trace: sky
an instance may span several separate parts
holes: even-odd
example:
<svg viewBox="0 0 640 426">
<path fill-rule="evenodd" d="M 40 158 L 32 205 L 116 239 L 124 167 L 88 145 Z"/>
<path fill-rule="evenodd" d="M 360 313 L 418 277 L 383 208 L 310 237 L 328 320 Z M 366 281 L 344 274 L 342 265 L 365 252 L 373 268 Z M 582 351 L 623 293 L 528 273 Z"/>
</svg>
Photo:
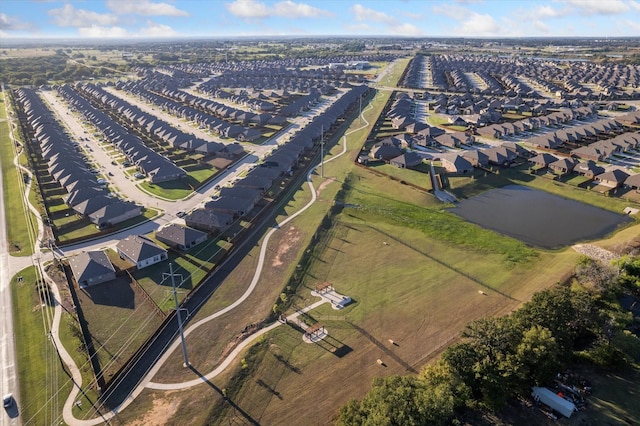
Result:
<svg viewBox="0 0 640 426">
<path fill-rule="evenodd" d="M 640 0 L 530 0 L 522 1 L 498 0 L 206 0 L 0 0 L 0 39 L 19 38 L 140 38 L 213 37 L 218 38 L 252 36 L 401 36 L 424 37 L 617 37 L 640 36 Z"/>
</svg>

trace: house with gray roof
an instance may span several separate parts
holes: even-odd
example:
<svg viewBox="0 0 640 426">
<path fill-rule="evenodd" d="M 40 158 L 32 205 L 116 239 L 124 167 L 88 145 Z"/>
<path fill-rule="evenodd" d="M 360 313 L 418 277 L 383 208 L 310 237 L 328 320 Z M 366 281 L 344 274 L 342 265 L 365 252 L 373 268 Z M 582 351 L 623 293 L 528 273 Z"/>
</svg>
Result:
<svg viewBox="0 0 640 426">
<path fill-rule="evenodd" d="M 91 213 L 88 216 L 91 222 L 95 224 L 100 228 L 110 227 L 142 214 L 142 206 L 141 206 L 129 201 L 122 201 L 118 200 L 117 202 L 106 205 Z"/>
<path fill-rule="evenodd" d="M 193 211 L 184 218 L 185 222 L 187 226 L 207 232 L 217 234 L 227 229 L 234 220 L 233 216 L 220 211 L 215 211 L 201 208 Z"/>
<path fill-rule="evenodd" d="M 123 259 L 127 260 L 136 265 L 137 269 L 141 269 L 168 259 L 168 255 L 167 251 L 148 238 L 142 235 L 132 235 L 119 241 L 116 246 L 119 256 Z"/>
<path fill-rule="evenodd" d="M 185 251 L 207 240 L 207 233 L 188 227 L 173 223 L 157 231 L 155 235 L 156 239 L 166 244 L 171 247 L 175 247 Z"/>
<path fill-rule="evenodd" d="M 390 164 L 400 168 L 408 168 L 410 169 L 416 167 L 421 164 L 422 164 L 423 160 L 419 155 L 414 152 L 406 152 L 401 155 L 390 160 Z"/>
<path fill-rule="evenodd" d="M 109 259 L 104 251 L 90 251 L 77 254 L 69 258 L 69 262 L 74 278 L 80 287 L 98 284 L 116 279 L 116 275 L 115 270 Z"/>
</svg>

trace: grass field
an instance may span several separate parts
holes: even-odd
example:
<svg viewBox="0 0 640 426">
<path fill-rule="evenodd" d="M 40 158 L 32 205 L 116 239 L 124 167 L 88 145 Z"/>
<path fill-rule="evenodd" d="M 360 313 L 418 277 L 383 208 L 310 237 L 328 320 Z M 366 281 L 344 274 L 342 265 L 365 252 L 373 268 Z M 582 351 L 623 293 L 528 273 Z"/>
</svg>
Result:
<svg viewBox="0 0 640 426">
<path fill-rule="evenodd" d="M 198 187 L 217 173 L 216 168 L 200 168 L 188 172 L 187 177 L 184 179 L 158 183 L 151 183 L 147 181 L 143 182 L 139 185 L 143 190 L 159 197 L 170 200 L 178 200 L 188 196 Z"/>
<path fill-rule="evenodd" d="M 48 337 L 49 328 L 53 313 L 53 308 L 42 304 L 35 285 L 36 279 L 36 273 L 35 268 L 29 267 L 13 277 L 10 284 L 12 293 L 14 318 L 14 334 L 21 337 L 16 340 L 16 356 L 18 361 L 18 375 L 20 382 L 20 411 L 22 424 L 58 424 L 64 402 L 71 389 L 71 383 L 60 363 L 55 347 Z M 20 275 L 23 280 L 17 280 Z"/>
<path fill-rule="evenodd" d="M 28 256 L 33 253 L 33 244 L 29 227 L 34 230 L 34 219 L 31 214 L 25 210 L 22 200 L 22 177 L 14 165 L 13 160 L 15 155 L 13 143 L 10 138 L 9 120 L 7 122 L 6 103 L 9 100 L 4 98 L 4 91 L 0 95 L 0 161 L 2 173 L 5 213 L 6 217 L 9 248 L 11 255 Z"/>
<path fill-rule="evenodd" d="M 312 312 L 310 322 L 319 321 L 325 325 L 331 337 L 330 342 L 314 345 L 303 344 L 300 332 L 290 327 L 282 327 L 268 335 L 268 344 L 257 371 L 244 385 L 234 401 L 253 418 L 263 424 L 304 424 L 302 419 L 317 418 L 319 424 L 327 424 L 339 406 L 350 397 L 361 397 L 374 376 L 415 372 L 447 346 L 467 322 L 479 317 L 507 312 L 529 297 L 533 291 L 546 287 L 563 278 L 572 268 L 579 255 L 570 251 L 557 255 L 542 253 L 529 262 L 510 267 L 504 266 L 502 256 L 486 254 L 439 242 L 401 224 L 388 224 L 386 217 L 377 222 L 373 216 L 364 221 L 358 216 L 357 209 L 345 209 L 337 218 L 336 224 L 312 250 L 312 263 L 304 275 L 302 289 L 296 297 L 296 307 L 304 306 L 316 300 L 308 292 L 322 281 L 332 282 L 338 291 L 353 298 L 355 303 L 338 312 L 325 305 Z M 330 343 L 349 353 L 340 358 L 329 351 Z M 216 424 L 225 424 L 233 417 L 230 413 Z M 547 268 L 543 277 L 538 273 L 541 264 Z M 375 362 L 381 358 L 388 367 L 381 367 Z M 354 365 L 358 365 L 358 375 L 351 374 Z M 393 339 L 398 346 L 389 344 L 387 339 Z M 322 400 L 314 399 L 314 395 L 323 395 Z"/>
<path fill-rule="evenodd" d="M 99 362 L 106 380 L 110 380 L 111 376 L 120 368 L 149 336 L 157 329 L 163 318 L 156 314 L 152 307 L 130 283 L 127 277 L 123 277 L 116 280 L 78 290 L 78 298 L 92 336 Z"/>
</svg>

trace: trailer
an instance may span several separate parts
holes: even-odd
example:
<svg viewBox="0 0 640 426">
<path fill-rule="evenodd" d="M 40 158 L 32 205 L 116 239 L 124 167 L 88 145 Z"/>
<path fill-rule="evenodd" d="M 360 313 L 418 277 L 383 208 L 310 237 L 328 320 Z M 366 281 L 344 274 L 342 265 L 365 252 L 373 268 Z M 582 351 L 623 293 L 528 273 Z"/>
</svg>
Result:
<svg viewBox="0 0 640 426">
<path fill-rule="evenodd" d="M 568 418 L 569 418 L 576 409 L 575 405 L 571 402 L 555 394 L 554 392 L 547 388 L 541 387 L 532 387 L 532 395 L 536 402 L 541 402 L 560 414 Z"/>
</svg>

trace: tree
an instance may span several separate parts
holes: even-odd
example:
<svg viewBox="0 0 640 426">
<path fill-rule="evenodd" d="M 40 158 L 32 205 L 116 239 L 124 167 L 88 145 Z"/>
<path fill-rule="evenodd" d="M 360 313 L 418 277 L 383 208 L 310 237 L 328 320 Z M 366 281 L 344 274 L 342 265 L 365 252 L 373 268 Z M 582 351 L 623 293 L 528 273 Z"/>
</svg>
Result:
<svg viewBox="0 0 640 426">
<path fill-rule="evenodd" d="M 336 424 L 346 426 L 359 426 L 363 425 L 374 426 L 408 425 L 406 426 L 431 424 L 425 414 L 426 410 L 423 402 L 425 398 L 425 384 L 416 376 L 411 375 L 407 376 L 392 376 L 374 379 L 372 388 L 360 403 L 353 399 L 340 409 L 339 418 Z"/>
<path fill-rule="evenodd" d="M 584 285 L 589 285 L 600 292 L 607 292 L 613 289 L 617 281 L 619 274 L 619 269 L 612 265 L 608 265 L 602 262 L 591 259 L 587 257 L 583 257 L 576 267 L 575 271 L 577 279 Z"/>
<path fill-rule="evenodd" d="M 560 354 L 557 343 L 550 330 L 539 325 L 535 325 L 523 333 L 522 339 L 516 349 L 514 360 L 517 365 L 513 367 L 517 370 L 520 383 L 520 390 L 522 394 L 528 393 L 531 385 L 540 385 L 545 383 L 552 379 L 557 373 L 561 367 L 560 358 Z"/>
<path fill-rule="evenodd" d="M 594 298 L 588 293 L 584 291 L 572 291 L 569 287 L 560 286 L 536 293 L 530 302 L 525 303 L 520 309 L 513 314 L 514 319 L 522 329 L 528 329 L 536 325 L 547 328 L 556 340 L 561 356 L 569 356 L 578 340 L 587 337 L 593 328 L 599 321 Z"/>
<path fill-rule="evenodd" d="M 422 402 L 425 408 L 424 414 L 427 424 L 434 425 L 446 424 L 452 417 L 456 408 L 466 405 L 470 397 L 471 392 L 469 388 L 449 364 L 441 360 L 424 368 L 419 377 L 423 382 L 426 390 L 422 394 Z"/>
<path fill-rule="evenodd" d="M 488 406 L 495 409 L 502 407 L 511 394 L 519 388 L 519 382 L 516 378 L 517 368 L 513 361 L 513 356 L 521 338 L 522 332 L 517 322 L 513 321 L 511 317 L 502 317 L 498 318 L 488 318 L 475 321 L 469 324 L 462 333 L 463 342 L 452 346 L 445 351 L 443 358 L 460 376 L 470 388 L 476 398 L 480 399 Z"/>
</svg>

